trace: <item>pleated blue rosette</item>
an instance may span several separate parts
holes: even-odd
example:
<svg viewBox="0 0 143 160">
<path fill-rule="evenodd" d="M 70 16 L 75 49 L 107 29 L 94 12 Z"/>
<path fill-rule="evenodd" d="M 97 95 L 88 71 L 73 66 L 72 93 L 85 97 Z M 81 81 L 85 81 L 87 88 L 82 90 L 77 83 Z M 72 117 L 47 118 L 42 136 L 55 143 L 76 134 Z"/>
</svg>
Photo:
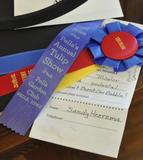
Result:
<svg viewBox="0 0 143 160">
<path fill-rule="evenodd" d="M 119 22 L 114 22 L 110 23 L 101 28 L 96 29 L 93 35 L 92 35 L 90 44 L 88 46 L 93 56 L 95 63 L 100 65 L 105 66 L 111 67 L 113 68 L 115 72 L 120 72 L 125 71 L 132 67 L 136 65 L 141 66 L 143 66 L 143 30 L 139 28 L 134 25 L 129 23 L 128 25 L 123 24 Z M 114 32 L 126 32 L 130 34 L 136 38 L 138 45 L 137 51 L 136 51 L 134 55 L 126 59 L 119 60 L 115 59 L 113 59 L 105 54 L 102 48 L 103 47 L 101 47 L 105 37 Z"/>
</svg>

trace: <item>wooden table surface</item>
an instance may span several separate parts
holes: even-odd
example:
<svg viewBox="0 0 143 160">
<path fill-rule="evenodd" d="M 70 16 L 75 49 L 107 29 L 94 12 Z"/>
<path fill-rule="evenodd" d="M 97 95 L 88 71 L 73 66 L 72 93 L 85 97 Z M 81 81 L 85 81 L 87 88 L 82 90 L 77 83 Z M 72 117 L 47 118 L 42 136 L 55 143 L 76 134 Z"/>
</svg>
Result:
<svg viewBox="0 0 143 160">
<path fill-rule="evenodd" d="M 56 145 L 36 140 L 30 139 L 26 137 L 19 136 L 2 126 L 0 126 L 0 160 L 56 160 L 113 160 L 113 158 L 105 157 L 98 155 L 85 152 Z M 124 135 L 120 151 L 118 160 L 143 160 L 143 71 L 142 71 L 138 82 L 132 103 L 130 108 Z M 143 0 L 120 0 L 125 16 L 125 20 L 141 23 L 143 23 Z"/>
</svg>

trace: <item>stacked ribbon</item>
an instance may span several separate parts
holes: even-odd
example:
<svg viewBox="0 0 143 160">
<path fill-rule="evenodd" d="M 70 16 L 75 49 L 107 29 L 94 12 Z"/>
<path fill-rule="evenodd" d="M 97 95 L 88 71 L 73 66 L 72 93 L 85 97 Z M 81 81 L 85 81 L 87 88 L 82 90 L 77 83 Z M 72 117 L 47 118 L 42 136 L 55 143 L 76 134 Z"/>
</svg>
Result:
<svg viewBox="0 0 143 160">
<path fill-rule="evenodd" d="M 0 69 L 1 67 L 0 74 L 7 74 L 5 75 L 0 77 L 0 96 L 3 96 L 13 92 L 17 91 L 18 89 L 24 81 L 27 78 L 31 71 L 34 67 L 34 65 L 38 60 L 41 56 L 44 50 L 45 49 L 40 49 L 42 50 L 38 50 L 19 53 L 11 56 L 6 56 L 1 58 L 0 61 L 4 62 L 2 63 L 0 63 Z M 87 49 L 84 49 L 79 55 L 62 80 L 55 91 L 59 91 L 69 86 L 97 70 L 98 68 L 98 66 L 94 64 L 92 55 L 90 53 Z M 12 64 L 11 62 L 12 59 Z M 17 60 L 18 58 L 18 62 Z M 24 62 L 23 60 L 24 58 Z"/>
</svg>

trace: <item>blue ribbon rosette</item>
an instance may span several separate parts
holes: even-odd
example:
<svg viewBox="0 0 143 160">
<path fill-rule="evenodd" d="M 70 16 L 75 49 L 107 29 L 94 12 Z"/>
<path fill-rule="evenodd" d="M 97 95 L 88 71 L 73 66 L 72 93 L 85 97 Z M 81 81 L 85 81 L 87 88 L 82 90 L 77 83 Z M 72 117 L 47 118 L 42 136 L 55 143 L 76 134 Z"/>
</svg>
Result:
<svg viewBox="0 0 143 160">
<path fill-rule="evenodd" d="M 117 72 L 125 71 L 132 67 L 136 65 L 143 66 L 143 30 L 129 23 L 128 25 L 123 24 L 119 22 L 113 22 L 108 24 L 101 28 L 96 29 L 91 38 L 91 42 L 88 46 L 94 58 L 95 63 L 104 66 L 112 67 L 116 73 Z"/>
</svg>

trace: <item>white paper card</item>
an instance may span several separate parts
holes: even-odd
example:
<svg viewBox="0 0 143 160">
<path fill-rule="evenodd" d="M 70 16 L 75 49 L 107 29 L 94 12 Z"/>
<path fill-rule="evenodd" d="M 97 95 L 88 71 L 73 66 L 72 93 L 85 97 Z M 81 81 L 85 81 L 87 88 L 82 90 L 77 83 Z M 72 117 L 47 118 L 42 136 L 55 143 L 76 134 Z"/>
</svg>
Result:
<svg viewBox="0 0 143 160">
<path fill-rule="evenodd" d="M 79 7 L 72 11 L 60 17 L 50 21 L 36 26 L 40 26 L 49 25 L 60 24 L 69 23 L 85 21 L 90 21 L 100 19 L 112 18 L 117 17 L 121 17 L 123 16 L 119 1 L 120 0 L 108 0 L 108 6 L 107 4 L 107 0 L 88 0 L 88 1 Z M 24 14 L 42 9 L 53 4 L 56 1 L 54 0 L 27 0 L 29 1 L 21 0 L 15 0 L 14 6 L 15 10 L 15 15 L 19 15 Z"/>
<path fill-rule="evenodd" d="M 123 73 L 113 73 L 110 69 L 104 68 L 87 77 L 79 82 L 76 83 L 72 86 L 65 89 L 58 93 L 53 94 L 51 99 L 45 108 L 36 120 L 31 130 L 30 137 L 74 148 L 86 151 L 104 155 L 113 157 L 117 157 L 123 134 L 127 116 L 128 111 L 132 98 L 138 78 L 140 71 L 140 67 L 135 67 Z"/>
</svg>

